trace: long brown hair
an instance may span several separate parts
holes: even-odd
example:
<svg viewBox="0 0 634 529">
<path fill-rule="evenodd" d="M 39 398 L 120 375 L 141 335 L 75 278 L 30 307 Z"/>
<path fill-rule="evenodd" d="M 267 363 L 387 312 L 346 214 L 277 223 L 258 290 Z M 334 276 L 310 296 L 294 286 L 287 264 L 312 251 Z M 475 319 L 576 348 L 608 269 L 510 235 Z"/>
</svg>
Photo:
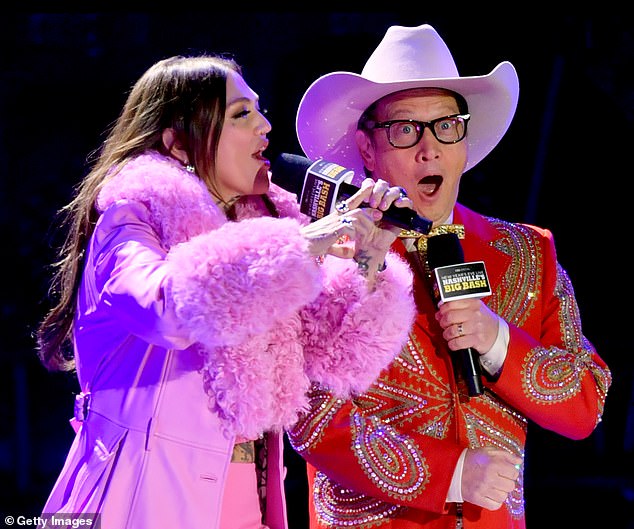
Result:
<svg viewBox="0 0 634 529">
<path fill-rule="evenodd" d="M 58 252 L 58 260 L 52 265 L 54 270 L 48 295 L 55 304 L 40 323 L 36 333 L 38 353 L 41 361 L 50 370 L 73 370 L 75 366 L 72 344 L 73 323 L 86 246 L 93 232 L 98 216 L 95 206 L 97 195 L 106 181 L 130 159 L 149 149 L 165 152 L 161 135 L 166 128 L 174 129 L 198 175 L 211 189 L 219 136 L 223 126 L 226 103 L 226 80 L 230 70 L 242 74 L 239 65 L 231 58 L 214 55 L 176 56 L 159 61 L 150 67 L 132 87 L 122 111 L 99 150 L 89 156 L 93 163 L 91 170 L 75 189 L 74 198 L 59 211 L 63 227 L 67 230 L 65 240 Z"/>
</svg>

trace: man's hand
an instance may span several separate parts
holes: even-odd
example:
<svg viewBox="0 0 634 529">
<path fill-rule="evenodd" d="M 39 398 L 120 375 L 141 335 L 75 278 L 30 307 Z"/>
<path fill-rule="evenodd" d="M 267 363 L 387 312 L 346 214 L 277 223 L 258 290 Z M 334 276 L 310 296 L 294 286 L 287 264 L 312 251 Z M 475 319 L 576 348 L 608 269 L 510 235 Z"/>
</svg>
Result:
<svg viewBox="0 0 634 529">
<path fill-rule="evenodd" d="M 500 508 L 510 493 L 515 489 L 522 462 L 521 458 L 504 450 L 493 447 L 484 447 L 475 449 L 468 449 L 465 457 L 462 474 L 462 495 L 464 500 L 490 510 L 496 510 Z"/>
</svg>

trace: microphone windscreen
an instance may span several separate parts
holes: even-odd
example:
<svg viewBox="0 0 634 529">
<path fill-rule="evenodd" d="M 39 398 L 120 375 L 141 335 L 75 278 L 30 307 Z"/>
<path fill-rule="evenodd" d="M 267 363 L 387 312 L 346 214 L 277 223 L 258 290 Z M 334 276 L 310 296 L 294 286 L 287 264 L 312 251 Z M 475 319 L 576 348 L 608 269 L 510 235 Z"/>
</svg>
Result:
<svg viewBox="0 0 634 529">
<path fill-rule="evenodd" d="M 307 170 L 311 166 L 312 162 L 308 158 L 298 155 L 287 153 L 282 153 L 271 163 L 271 181 L 286 190 L 299 196 L 301 195 Z"/>
<path fill-rule="evenodd" d="M 281 153 L 271 164 L 271 182 L 296 195 L 300 204 L 300 210 L 315 220 L 333 212 L 337 201 L 346 199 L 358 192 L 359 188 L 349 182 L 354 176 L 354 172 L 338 164 L 321 159 L 314 162 L 303 156 L 286 153 Z M 428 234 L 433 222 L 418 215 L 414 210 L 407 208 L 400 208 L 392 203 L 389 208 L 383 212 L 382 221 L 391 225 L 423 234 Z M 367 206 L 366 201 L 361 204 Z"/>
<path fill-rule="evenodd" d="M 430 269 L 433 270 L 440 267 L 463 263 L 464 261 L 464 253 L 458 237 L 455 233 L 446 233 L 427 238 L 427 259 Z"/>
</svg>

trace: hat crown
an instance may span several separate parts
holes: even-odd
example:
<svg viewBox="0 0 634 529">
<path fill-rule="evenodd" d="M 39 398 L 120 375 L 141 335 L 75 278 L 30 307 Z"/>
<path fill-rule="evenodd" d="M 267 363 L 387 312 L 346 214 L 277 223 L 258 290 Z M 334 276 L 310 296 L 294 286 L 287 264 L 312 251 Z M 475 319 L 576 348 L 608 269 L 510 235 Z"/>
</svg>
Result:
<svg viewBox="0 0 634 529">
<path fill-rule="evenodd" d="M 387 31 L 384 37 L 367 61 L 362 71 L 362 76 L 374 82 L 385 83 L 418 79 L 453 78 L 459 78 L 458 71 L 452 56 L 446 44 L 432 26 L 426 24 L 416 27 L 391 26 Z"/>
</svg>

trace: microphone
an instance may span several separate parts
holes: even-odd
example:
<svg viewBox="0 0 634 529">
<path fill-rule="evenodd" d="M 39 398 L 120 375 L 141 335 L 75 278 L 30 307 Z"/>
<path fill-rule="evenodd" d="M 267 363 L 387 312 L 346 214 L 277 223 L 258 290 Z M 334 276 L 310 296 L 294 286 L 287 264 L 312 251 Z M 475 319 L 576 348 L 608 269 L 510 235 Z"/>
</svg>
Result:
<svg viewBox="0 0 634 529">
<path fill-rule="evenodd" d="M 447 233 L 427 238 L 427 256 L 429 267 L 434 272 L 436 279 L 434 286 L 434 296 L 437 302 L 476 297 L 483 297 L 492 294 L 483 261 L 464 263 L 464 254 L 457 235 L 453 233 Z M 455 351 L 462 375 L 467 384 L 469 396 L 477 396 L 483 394 L 482 375 L 482 370 L 479 360 L 479 354 L 474 348 L 468 348 Z"/>
<path fill-rule="evenodd" d="M 314 162 L 302 156 L 282 152 L 271 165 L 271 181 L 277 185 L 297 195 L 301 212 L 316 220 L 332 213 L 338 201 L 346 200 L 360 189 L 351 183 L 355 172 L 337 164 L 320 159 Z M 405 230 L 413 230 L 421 234 L 428 234 L 433 222 L 420 216 L 413 210 L 409 208 L 399 208 L 392 204 L 383 214 L 382 221 Z"/>
</svg>

